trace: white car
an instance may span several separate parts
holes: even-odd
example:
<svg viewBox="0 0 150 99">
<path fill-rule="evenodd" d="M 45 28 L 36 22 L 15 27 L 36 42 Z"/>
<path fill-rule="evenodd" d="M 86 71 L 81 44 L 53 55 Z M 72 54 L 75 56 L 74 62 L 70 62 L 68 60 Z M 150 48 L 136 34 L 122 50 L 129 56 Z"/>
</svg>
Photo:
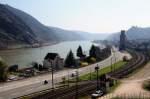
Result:
<svg viewBox="0 0 150 99">
<path fill-rule="evenodd" d="M 102 90 L 98 90 L 90 96 L 92 96 L 92 99 L 98 98 L 99 97 L 103 95 L 104 94 Z"/>
</svg>

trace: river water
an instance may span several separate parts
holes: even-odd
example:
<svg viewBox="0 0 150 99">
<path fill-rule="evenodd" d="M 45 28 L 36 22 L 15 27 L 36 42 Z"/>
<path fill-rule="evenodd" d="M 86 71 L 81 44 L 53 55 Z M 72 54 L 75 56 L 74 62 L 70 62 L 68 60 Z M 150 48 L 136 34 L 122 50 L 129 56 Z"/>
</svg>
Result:
<svg viewBox="0 0 150 99">
<path fill-rule="evenodd" d="M 76 51 L 79 45 L 81 45 L 83 50 L 87 55 L 88 53 L 90 48 L 93 43 L 90 41 L 66 41 L 68 42 L 63 42 L 53 45 L 49 46 L 45 46 L 38 48 L 27 48 L 11 50 L 6 50 L 0 51 L 0 55 L 5 62 L 9 65 L 11 65 L 18 64 L 20 68 L 22 68 L 30 66 L 32 62 L 35 62 L 42 63 L 42 60 L 43 62 L 45 56 L 47 53 L 51 53 L 52 52 L 57 53 L 63 58 L 65 58 L 70 50 L 72 50 L 74 54 L 75 58 L 76 56 Z"/>
</svg>

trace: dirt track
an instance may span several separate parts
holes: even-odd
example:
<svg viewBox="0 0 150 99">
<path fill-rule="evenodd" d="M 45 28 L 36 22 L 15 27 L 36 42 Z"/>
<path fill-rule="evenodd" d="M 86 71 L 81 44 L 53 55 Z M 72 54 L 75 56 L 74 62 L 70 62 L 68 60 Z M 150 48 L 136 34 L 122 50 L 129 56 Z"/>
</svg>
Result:
<svg viewBox="0 0 150 99">
<path fill-rule="evenodd" d="M 147 64 L 139 71 L 135 74 L 128 78 L 124 79 L 121 80 L 121 85 L 112 93 L 111 94 L 115 95 L 113 96 L 120 95 L 122 94 L 123 96 L 124 94 L 129 95 L 139 95 L 141 93 L 150 93 L 150 92 L 147 91 L 142 88 L 142 83 L 146 80 L 150 79 L 150 63 Z M 109 94 L 107 95 L 105 96 L 107 96 L 111 95 Z M 99 98 L 102 99 L 103 99 L 103 97 Z"/>
<path fill-rule="evenodd" d="M 150 63 L 146 64 L 148 65 L 144 65 L 146 66 L 140 70 L 140 71 L 128 78 L 121 80 L 122 84 L 113 92 L 116 94 L 120 93 L 125 94 L 125 93 L 128 94 L 133 94 L 131 93 L 135 94 L 139 94 L 141 92 L 148 92 L 143 89 L 142 88 L 142 83 L 146 80 L 150 79 Z"/>
</svg>

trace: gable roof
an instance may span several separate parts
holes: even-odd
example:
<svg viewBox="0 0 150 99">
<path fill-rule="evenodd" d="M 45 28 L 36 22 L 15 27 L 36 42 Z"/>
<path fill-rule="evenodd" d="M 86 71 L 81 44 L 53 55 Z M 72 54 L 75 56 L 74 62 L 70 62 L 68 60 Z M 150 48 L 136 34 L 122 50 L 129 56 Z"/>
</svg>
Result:
<svg viewBox="0 0 150 99">
<path fill-rule="evenodd" d="M 54 60 L 56 57 L 57 56 L 59 55 L 56 53 L 48 53 L 45 57 L 44 59 L 47 59 Z"/>
</svg>

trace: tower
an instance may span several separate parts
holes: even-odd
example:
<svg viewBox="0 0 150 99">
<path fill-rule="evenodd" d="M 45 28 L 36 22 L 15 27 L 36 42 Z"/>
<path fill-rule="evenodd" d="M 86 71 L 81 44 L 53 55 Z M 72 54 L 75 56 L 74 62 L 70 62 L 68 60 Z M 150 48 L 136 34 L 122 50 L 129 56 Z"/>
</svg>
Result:
<svg viewBox="0 0 150 99">
<path fill-rule="evenodd" d="M 126 39 L 125 30 L 121 30 L 120 41 L 119 50 L 125 50 L 126 48 Z"/>
</svg>

